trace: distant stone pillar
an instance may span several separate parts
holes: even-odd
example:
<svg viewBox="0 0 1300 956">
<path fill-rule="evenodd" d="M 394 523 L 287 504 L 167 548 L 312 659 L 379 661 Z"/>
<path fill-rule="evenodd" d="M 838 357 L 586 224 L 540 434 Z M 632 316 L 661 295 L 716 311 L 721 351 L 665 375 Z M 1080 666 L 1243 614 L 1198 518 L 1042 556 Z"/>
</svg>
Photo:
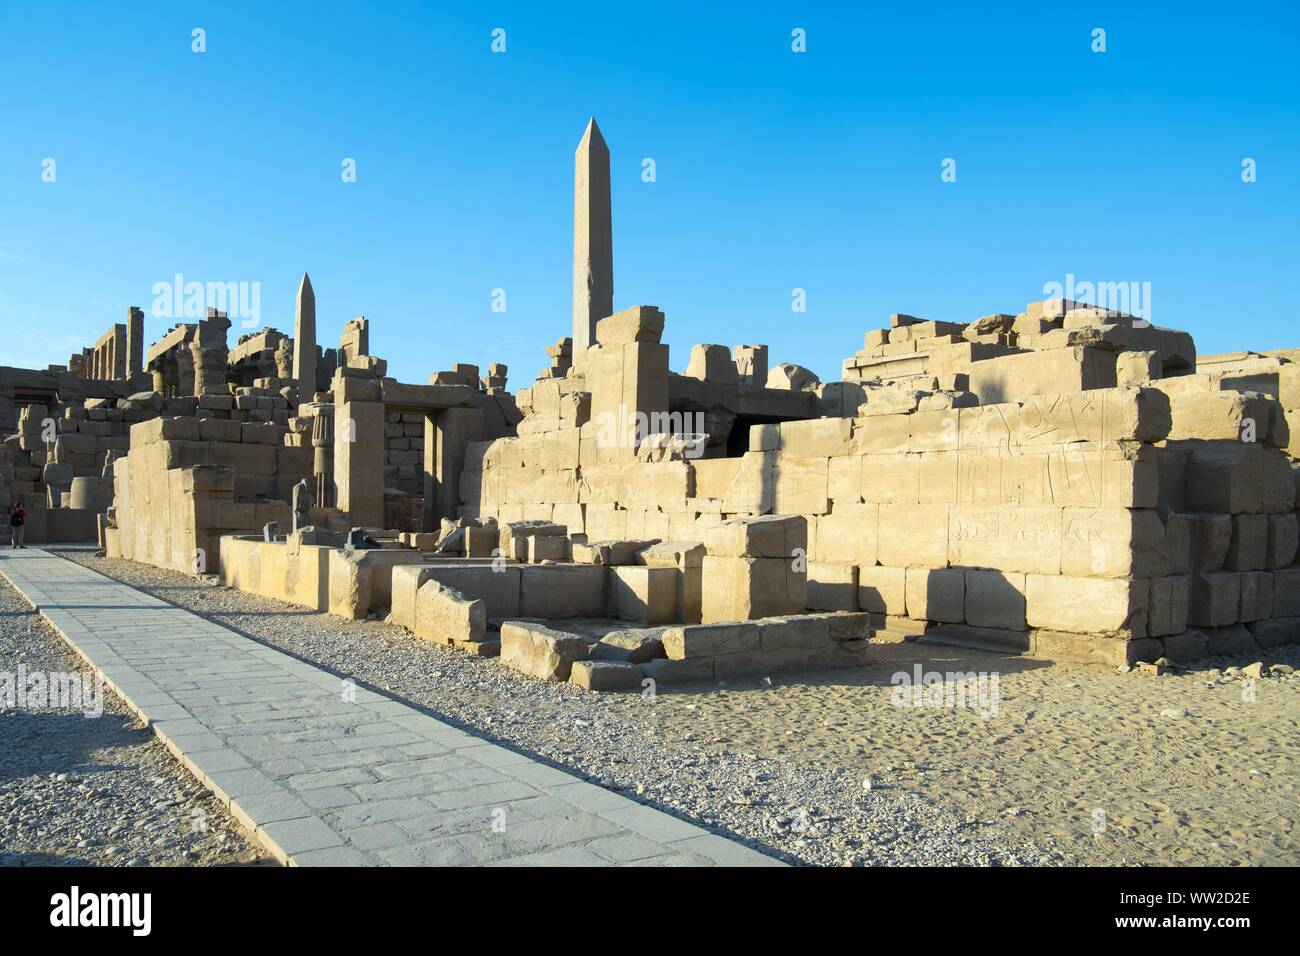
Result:
<svg viewBox="0 0 1300 956">
<path fill-rule="evenodd" d="M 317 377 L 316 364 L 317 337 L 316 332 L 316 306 L 314 292 L 308 274 L 304 273 L 298 290 L 294 334 L 293 359 L 293 377 L 297 384 L 297 403 L 304 404 L 312 402 L 315 394 Z"/>
<path fill-rule="evenodd" d="M 315 479 L 315 496 L 320 507 L 335 507 L 337 500 L 334 477 L 334 406 L 330 404 L 313 404 L 314 416 L 312 422 L 311 444 L 314 450 L 313 471 Z"/>
<path fill-rule="evenodd" d="M 580 364 L 587 348 L 597 342 L 596 323 L 613 313 L 612 218 L 611 212 L 609 151 L 593 117 L 589 122 L 575 154 L 573 296 L 573 349 L 575 362 Z"/>
<path fill-rule="evenodd" d="M 127 309 L 126 363 L 126 377 L 130 379 L 144 372 L 144 314 L 142 308 L 131 306 Z"/>
</svg>

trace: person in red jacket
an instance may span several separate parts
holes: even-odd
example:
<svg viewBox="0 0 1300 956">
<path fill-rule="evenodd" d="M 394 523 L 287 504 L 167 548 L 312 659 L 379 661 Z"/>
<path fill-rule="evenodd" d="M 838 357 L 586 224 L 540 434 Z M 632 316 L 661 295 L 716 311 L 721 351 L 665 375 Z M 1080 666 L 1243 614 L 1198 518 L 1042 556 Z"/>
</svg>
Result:
<svg viewBox="0 0 1300 956">
<path fill-rule="evenodd" d="M 25 548 L 24 539 L 26 514 L 20 503 L 15 503 L 10 509 L 10 522 L 12 535 L 11 548 Z"/>
</svg>

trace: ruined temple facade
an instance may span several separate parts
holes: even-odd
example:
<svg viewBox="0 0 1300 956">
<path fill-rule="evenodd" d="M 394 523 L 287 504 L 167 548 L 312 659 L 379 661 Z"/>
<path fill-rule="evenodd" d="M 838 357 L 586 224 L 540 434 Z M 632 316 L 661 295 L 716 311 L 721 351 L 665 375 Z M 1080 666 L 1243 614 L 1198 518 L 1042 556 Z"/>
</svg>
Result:
<svg viewBox="0 0 1300 956">
<path fill-rule="evenodd" d="M 504 366 L 457 364 L 418 383 L 399 383 L 370 351 L 367 319 L 346 322 L 336 351 L 317 347 L 315 290 L 302 276 L 292 337 L 271 328 L 244 335 L 229 351 L 224 314 L 171 329 L 134 364 L 115 327 L 74 370 L 0 375 L 0 415 L 16 433 L 6 444 L 9 488 L 60 507 L 91 498 L 66 482 L 100 469 L 101 535 L 109 554 L 220 577 L 230 585 L 353 618 L 382 613 L 414 632 L 536 675 L 598 690 L 864 664 L 873 641 L 930 640 L 1111 664 L 1188 659 L 1300 640 L 1300 522 L 1297 515 L 1300 349 L 1199 357 L 1189 333 L 1060 297 L 956 322 L 897 313 L 868 331 L 833 383 L 757 344 L 700 344 L 674 357 L 662 337 L 670 316 L 651 304 L 615 308 L 607 144 L 592 121 L 576 152 L 572 324 L 535 380 L 511 395 Z M 314 496 L 305 529 L 291 531 L 291 489 L 305 479 Z M 60 423 L 62 447 L 39 434 L 46 416 Z"/>
</svg>

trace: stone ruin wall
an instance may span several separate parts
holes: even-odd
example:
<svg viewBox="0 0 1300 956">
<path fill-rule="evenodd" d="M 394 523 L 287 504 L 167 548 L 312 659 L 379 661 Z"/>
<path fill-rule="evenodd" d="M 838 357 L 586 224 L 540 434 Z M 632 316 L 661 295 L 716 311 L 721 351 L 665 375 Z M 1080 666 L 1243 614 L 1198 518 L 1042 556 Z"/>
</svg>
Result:
<svg viewBox="0 0 1300 956">
<path fill-rule="evenodd" d="M 600 411 L 667 408 L 667 348 L 642 329 L 605 335 L 565 378 L 543 378 L 518 396 L 525 416 L 516 437 L 471 445 L 460 484 L 463 516 L 479 519 L 555 522 L 578 540 L 706 541 L 706 531 L 735 516 L 802 515 L 807 521 L 807 606 L 814 610 L 869 610 L 885 638 L 923 632 L 1023 651 L 1112 662 L 1189 658 L 1300 639 L 1300 570 L 1297 566 L 1296 472 L 1288 452 L 1300 368 L 1285 354 L 1243 356 L 1206 364 L 1215 370 L 1198 373 L 1191 337 L 1067 303 L 1032 303 L 1025 313 L 946 330 L 905 316 L 867 338 L 888 350 L 893 330 L 908 329 L 891 355 L 854 356 L 845 368 L 868 369 L 867 360 L 908 358 L 891 379 L 857 379 L 864 400 L 856 414 L 749 427 L 748 450 L 736 457 L 692 459 L 670 441 L 614 447 L 600 441 Z M 846 382 L 817 388 L 842 397 Z M 702 590 L 711 591 L 707 557 Z M 718 573 L 714 585 L 738 586 Z M 1256 432 L 1243 441 L 1243 422 Z"/>
</svg>

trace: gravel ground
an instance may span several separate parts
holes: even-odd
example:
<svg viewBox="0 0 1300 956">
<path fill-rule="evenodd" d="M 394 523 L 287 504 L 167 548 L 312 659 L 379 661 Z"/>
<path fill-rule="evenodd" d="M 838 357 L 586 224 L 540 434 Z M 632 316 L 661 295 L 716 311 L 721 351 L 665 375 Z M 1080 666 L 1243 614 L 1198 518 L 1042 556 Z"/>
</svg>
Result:
<svg viewBox="0 0 1300 956">
<path fill-rule="evenodd" d="M 917 766 L 880 767 L 865 789 L 863 774 L 837 762 L 760 752 L 729 740 L 724 726 L 696 719 L 701 701 L 735 693 L 752 695 L 762 691 L 708 687 L 690 692 L 665 692 L 648 701 L 635 694 L 592 694 L 567 685 L 539 682 L 504 668 L 495 660 L 477 658 L 415 638 L 403 629 L 376 621 L 352 622 L 137 563 L 97 558 L 89 551 L 64 551 L 63 556 L 346 677 L 403 698 L 460 727 L 541 757 L 599 783 L 796 862 L 818 865 L 1025 865 L 1073 862 L 1051 839 L 1040 842 L 1011 830 L 996 816 L 979 819 L 891 783 L 892 775 L 914 772 Z M 800 731 L 793 726 L 786 732 L 795 740 Z M 736 705 L 748 710 L 747 696 Z"/>
<path fill-rule="evenodd" d="M 101 716 L 87 718 L 82 707 L 34 710 L 24 706 L 0 710 L 0 866 L 169 865 L 208 865 L 273 863 L 219 803 L 193 779 L 111 690 L 104 688 Z M 16 675 L 21 664 L 28 673 L 86 673 L 85 664 L 12 588 L 0 578 L 0 672 Z"/>
</svg>

